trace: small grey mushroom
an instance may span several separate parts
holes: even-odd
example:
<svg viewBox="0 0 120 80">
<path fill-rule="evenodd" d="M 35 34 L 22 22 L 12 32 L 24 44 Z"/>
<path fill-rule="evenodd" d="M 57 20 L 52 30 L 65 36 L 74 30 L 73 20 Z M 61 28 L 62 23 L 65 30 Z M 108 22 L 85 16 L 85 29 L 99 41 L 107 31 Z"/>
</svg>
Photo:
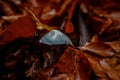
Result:
<svg viewBox="0 0 120 80">
<path fill-rule="evenodd" d="M 67 36 L 63 33 L 57 30 L 53 30 L 51 31 L 42 37 L 39 41 L 41 43 L 49 45 L 53 45 L 66 44 L 72 44 L 72 42 L 68 36 Z"/>
</svg>

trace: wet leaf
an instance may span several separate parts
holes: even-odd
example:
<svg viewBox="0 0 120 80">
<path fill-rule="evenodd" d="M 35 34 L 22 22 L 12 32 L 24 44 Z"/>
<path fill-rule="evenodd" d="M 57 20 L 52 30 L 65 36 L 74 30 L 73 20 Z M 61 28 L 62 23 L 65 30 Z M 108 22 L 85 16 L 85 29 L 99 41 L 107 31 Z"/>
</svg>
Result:
<svg viewBox="0 0 120 80">
<path fill-rule="evenodd" d="M 51 31 L 42 37 L 39 41 L 41 43 L 49 45 L 53 45 L 64 44 L 72 44 L 72 41 L 68 38 L 70 37 L 68 37 L 63 33 L 57 30 L 53 30 Z"/>
</svg>

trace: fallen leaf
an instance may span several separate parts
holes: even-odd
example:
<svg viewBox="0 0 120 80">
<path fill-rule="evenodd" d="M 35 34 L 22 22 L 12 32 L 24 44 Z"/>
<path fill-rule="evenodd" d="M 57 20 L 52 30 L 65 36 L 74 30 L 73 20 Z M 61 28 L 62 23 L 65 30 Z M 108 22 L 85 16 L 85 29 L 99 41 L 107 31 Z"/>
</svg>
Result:
<svg viewBox="0 0 120 80">
<path fill-rule="evenodd" d="M 105 57 L 113 56 L 116 52 L 115 50 L 108 45 L 103 42 L 93 42 L 89 44 L 88 44 L 81 48 L 81 49 L 92 52 L 98 55 Z"/>
<path fill-rule="evenodd" d="M 34 36 L 36 28 L 36 25 L 33 21 L 29 16 L 24 16 L 14 21 L 12 24 L 8 25 L 3 34 L 3 35 L 0 36 L 0 42 L 1 44 L 5 44 L 14 40 L 21 37 L 24 38 L 26 38 Z"/>
<path fill-rule="evenodd" d="M 5 1 L 0 1 L 0 6 L 5 13 L 7 15 L 11 15 L 15 14 L 15 9 L 16 7 Z"/>
<path fill-rule="evenodd" d="M 116 41 L 112 42 L 107 42 L 105 43 L 112 47 L 115 51 L 119 53 L 120 51 L 120 41 Z"/>
<path fill-rule="evenodd" d="M 66 74 L 59 74 L 54 77 L 49 79 L 50 80 L 73 80 L 73 78 L 71 78 Z"/>
<path fill-rule="evenodd" d="M 65 80 L 65 79 L 74 80 L 90 80 L 91 73 L 92 69 L 90 64 L 86 57 L 84 56 L 84 52 L 83 52 L 80 50 L 75 49 L 71 47 L 68 47 L 67 49 L 61 57 L 57 64 L 55 66 L 55 74 L 56 72 L 55 76 L 53 76 L 52 80 L 56 80 L 55 79 L 58 74 L 59 76 L 60 77 L 60 75 L 63 75 L 67 78 L 62 79 Z M 61 80 L 60 78 L 58 79 Z M 64 75 L 65 74 L 67 75 Z"/>
<path fill-rule="evenodd" d="M 120 79 L 117 74 L 110 66 L 105 60 L 100 60 L 99 62 L 101 66 L 105 71 L 110 78 L 110 79 L 115 80 L 119 80 Z"/>
<path fill-rule="evenodd" d="M 72 4 L 69 11 L 68 15 L 67 19 L 68 17 L 68 19 L 65 25 L 65 32 L 68 33 L 72 33 L 74 31 L 74 27 L 71 21 L 72 19 L 73 14 L 76 6 L 78 4 L 78 0 L 75 0 Z"/>
<path fill-rule="evenodd" d="M 99 59 L 89 54 L 87 53 L 89 52 L 85 53 L 85 55 L 91 64 L 91 65 L 96 77 L 93 78 L 96 80 L 109 80 L 109 78 L 106 74 L 106 73 L 102 67 L 101 67 L 99 63 Z"/>
<path fill-rule="evenodd" d="M 49 78 L 53 75 L 54 70 L 53 66 L 42 70 L 39 74 L 39 80 L 53 80 Z"/>
<path fill-rule="evenodd" d="M 89 53 L 91 52 L 86 52 L 85 50 L 85 54 L 91 64 L 93 70 L 95 74 L 96 75 L 95 80 L 119 80 L 120 76 L 118 73 L 119 73 L 119 68 L 117 71 L 116 69 L 118 65 L 119 67 L 119 58 L 114 57 L 114 56 L 110 58 L 99 58 L 98 56 L 94 56 L 90 54 Z"/>
<path fill-rule="evenodd" d="M 74 27 L 72 23 L 71 22 L 67 22 L 65 25 L 65 32 L 68 33 L 72 33 L 74 31 Z"/>
<path fill-rule="evenodd" d="M 18 19 L 19 18 L 23 16 L 21 15 L 13 15 L 11 16 L 2 16 L 2 19 L 7 20 L 5 21 L 13 22 L 13 21 Z"/>
</svg>

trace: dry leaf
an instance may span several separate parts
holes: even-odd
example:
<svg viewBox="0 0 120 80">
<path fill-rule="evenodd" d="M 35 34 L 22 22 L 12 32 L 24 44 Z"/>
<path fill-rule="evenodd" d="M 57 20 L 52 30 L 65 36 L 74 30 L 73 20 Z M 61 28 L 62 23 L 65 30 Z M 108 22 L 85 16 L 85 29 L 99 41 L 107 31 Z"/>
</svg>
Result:
<svg viewBox="0 0 120 80">
<path fill-rule="evenodd" d="M 26 38 L 31 37 L 35 35 L 36 25 L 33 21 L 29 16 L 24 16 L 16 20 L 11 24 L 8 26 L 7 27 L 4 32 L 3 35 L 0 36 L 0 42 L 1 44 L 5 44 L 14 40 L 21 37 L 22 38 Z"/>
<path fill-rule="evenodd" d="M 106 74 L 105 70 L 101 67 L 99 63 L 99 59 L 93 56 L 88 54 L 89 53 L 85 53 L 85 54 L 87 58 L 91 64 L 93 70 L 96 76 L 96 77 L 93 78 L 96 80 L 109 80 L 109 78 Z"/>
<path fill-rule="evenodd" d="M 119 53 L 120 51 L 120 41 L 116 41 L 112 42 L 107 42 L 105 43 L 112 47 L 115 51 Z"/>
<path fill-rule="evenodd" d="M 100 65 L 104 70 L 107 74 L 111 80 L 119 80 L 120 78 L 120 76 L 119 78 L 116 72 L 115 72 L 105 60 L 100 60 L 99 63 L 100 61 Z"/>
<path fill-rule="evenodd" d="M 93 42 L 89 44 L 88 44 L 81 48 L 83 49 L 83 50 L 92 52 L 98 55 L 105 57 L 113 56 L 113 55 L 117 52 L 108 45 L 102 42 Z"/>
<path fill-rule="evenodd" d="M 85 57 L 83 52 L 80 50 L 75 49 L 71 47 L 68 47 L 64 54 L 63 54 L 58 62 L 55 66 L 55 68 L 57 75 L 56 74 L 53 78 L 60 74 L 66 74 L 66 78 L 62 80 L 68 79 L 73 80 L 90 80 L 91 72 L 92 71 L 91 66 L 89 62 L 86 57 Z"/>
</svg>

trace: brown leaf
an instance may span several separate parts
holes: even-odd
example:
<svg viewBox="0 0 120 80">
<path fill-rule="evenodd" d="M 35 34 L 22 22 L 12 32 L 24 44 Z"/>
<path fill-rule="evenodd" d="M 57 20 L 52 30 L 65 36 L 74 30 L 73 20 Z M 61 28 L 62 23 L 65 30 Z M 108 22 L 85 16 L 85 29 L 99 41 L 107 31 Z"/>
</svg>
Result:
<svg viewBox="0 0 120 80">
<path fill-rule="evenodd" d="M 2 1 L 0 1 L 0 7 L 2 8 L 6 15 L 11 15 L 15 14 L 14 8 L 13 10 L 11 6 L 9 3 Z"/>
<path fill-rule="evenodd" d="M 63 14 L 67 8 L 69 4 L 71 4 L 73 0 L 65 0 L 61 6 L 57 14 L 57 16 L 59 16 Z"/>
<path fill-rule="evenodd" d="M 112 19 L 110 18 L 105 17 L 107 16 L 102 16 L 105 18 L 100 18 L 102 17 L 98 15 L 101 15 L 97 13 L 97 17 L 96 15 L 92 16 L 91 15 L 89 19 L 88 17 L 88 24 L 92 25 L 92 28 L 95 34 L 96 33 L 101 34 L 102 33 L 111 26 L 112 22 Z"/>
<path fill-rule="evenodd" d="M 94 79 L 96 80 L 109 80 L 109 78 L 106 74 L 106 73 L 102 67 L 100 66 L 99 61 L 97 58 L 87 53 L 85 53 L 85 54 L 87 58 L 91 64 L 92 68 L 94 72 L 97 77 L 97 78 Z"/>
<path fill-rule="evenodd" d="M 117 67 L 119 67 L 119 54 L 115 55 L 111 56 L 113 57 L 104 58 L 100 58 L 97 56 L 91 55 L 90 52 L 86 51 L 85 50 L 86 54 L 85 54 L 88 59 L 92 65 L 93 70 L 95 74 L 95 75 L 98 77 L 94 79 L 97 80 L 95 79 L 100 80 L 119 80 L 120 76 L 118 73 L 119 73 L 119 69 Z M 117 68 L 117 70 L 115 69 Z"/>
<path fill-rule="evenodd" d="M 78 0 L 75 0 L 72 4 L 69 11 L 68 15 L 67 19 L 68 17 L 68 19 L 65 25 L 65 33 L 70 33 L 74 32 L 74 26 L 71 21 L 71 19 L 72 19 L 75 8 L 78 3 Z"/>
<path fill-rule="evenodd" d="M 19 18 L 23 16 L 21 15 L 14 15 L 12 16 L 2 16 L 2 19 L 7 20 L 5 21 L 13 22 L 13 21 L 18 19 Z"/>
<path fill-rule="evenodd" d="M 108 63 L 104 60 L 101 60 L 99 61 L 101 66 L 105 71 L 110 78 L 110 79 L 115 80 L 119 80 L 118 73 L 117 75 L 116 71 L 114 71 Z"/>
<path fill-rule="evenodd" d="M 118 31 L 114 32 L 111 32 L 106 34 L 106 33 L 99 36 L 99 40 L 104 42 L 115 41 L 120 39 L 120 36 Z"/>
<path fill-rule="evenodd" d="M 106 57 L 112 56 L 116 53 L 114 49 L 113 49 L 108 45 L 102 42 L 93 42 L 89 44 L 88 44 L 82 48 L 83 50 L 92 52 L 96 54 L 101 56 Z"/>
<path fill-rule="evenodd" d="M 52 67 L 48 67 L 48 68 L 42 70 L 39 75 L 39 80 L 52 80 L 50 78 L 52 75 L 54 71 L 53 65 Z"/>
<path fill-rule="evenodd" d="M 0 28 L 0 35 L 2 35 L 3 31 L 1 27 Z"/>
<path fill-rule="evenodd" d="M 113 12 L 108 16 L 111 17 L 112 21 L 112 24 L 109 29 L 106 30 L 106 32 L 110 32 L 109 33 L 114 31 L 115 32 L 119 31 L 118 32 L 120 31 L 120 15 L 119 17 L 120 13 L 120 12 Z"/>
<path fill-rule="evenodd" d="M 116 52 L 120 52 L 120 41 L 116 41 L 112 42 L 106 42 L 106 44 L 107 44 L 113 48 Z"/>
<path fill-rule="evenodd" d="M 74 27 L 72 23 L 71 22 L 67 22 L 65 25 L 65 33 L 72 33 L 74 31 Z"/>
<path fill-rule="evenodd" d="M 68 47 L 64 54 L 62 55 L 59 61 L 55 66 L 55 69 L 57 74 L 56 76 L 53 77 L 52 80 L 56 80 L 55 79 L 57 75 L 66 77 L 67 78 L 62 79 L 64 80 L 66 79 L 75 80 L 90 80 L 91 70 L 92 72 L 91 66 L 89 62 L 86 57 L 85 57 L 83 52 L 80 50 L 75 49 L 71 47 Z M 61 78 L 58 79 L 60 80 L 63 78 L 59 79 Z M 67 75 L 64 75 L 65 74 Z"/>
<path fill-rule="evenodd" d="M 93 35 L 90 41 L 91 42 L 97 42 L 98 40 L 98 35 L 96 34 L 94 35 Z"/>
<path fill-rule="evenodd" d="M 11 24 L 8 26 L 7 27 L 4 32 L 3 35 L 0 36 L 0 40 L 1 44 L 7 44 L 5 43 L 10 42 L 18 38 L 23 37 L 21 38 L 26 38 L 34 36 L 36 27 L 36 25 L 33 21 L 29 16 L 24 16 L 16 20 Z"/>
<path fill-rule="evenodd" d="M 69 80 L 67 79 L 72 80 L 74 79 L 72 78 L 71 78 L 66 74 L 59 74 L 54 77 L 49 79 L 50 80 Z"/>
</svg>

